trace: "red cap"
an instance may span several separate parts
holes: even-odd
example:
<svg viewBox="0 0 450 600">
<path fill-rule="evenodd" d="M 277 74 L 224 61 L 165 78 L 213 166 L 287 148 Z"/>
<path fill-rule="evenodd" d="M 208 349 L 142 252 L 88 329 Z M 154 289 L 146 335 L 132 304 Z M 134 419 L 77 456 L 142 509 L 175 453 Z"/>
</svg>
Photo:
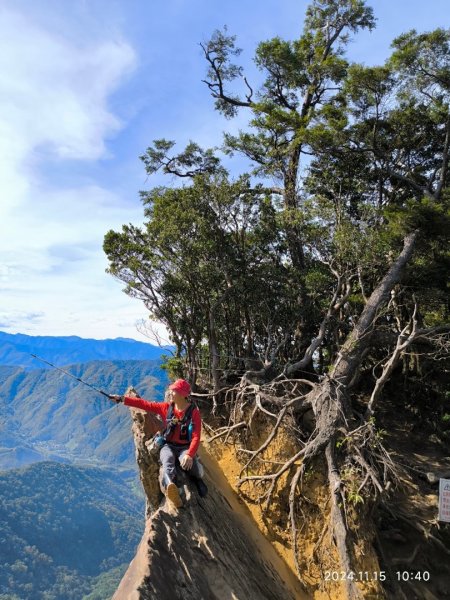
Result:
<svg viewBox="0 0 450 600">
<path fill-rule="evenodd" d="M 177 392 L 181 395 L 185 397 L 189 396 L 191 392 L 191 387 L 189 383 L 185 380 L 183 379 L 179 379 L 170 385 L 169 384 L 169 389 L 170 389 Z"/>
</svg>

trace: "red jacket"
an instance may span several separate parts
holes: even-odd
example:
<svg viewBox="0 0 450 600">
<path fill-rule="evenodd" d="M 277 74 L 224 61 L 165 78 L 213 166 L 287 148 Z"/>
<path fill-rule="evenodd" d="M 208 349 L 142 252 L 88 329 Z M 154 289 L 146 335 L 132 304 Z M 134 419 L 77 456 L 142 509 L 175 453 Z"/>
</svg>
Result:
<svg viewBox="0 0 450 600">
<path fill-rule="evenodd" d="M 127 397 L 123 400 L 125 405 L 141 409 L 145 411 L 154 413 L 162 417 L 164 425 L 166 427 L 166 416 L 169 409 L 169 403 L 165 402 L 152 402 L 139 398 Z M 201 418 L 199 410 L 195 407 L 191 414 L 191 419 L 193 426 L 192 436 L 188 451 L 189 456 L 194 457 L 198 449 L 200 443 L 201 429 Z M 184 444 L 185 440 L 180 439 L 180 424 L 177 424 L 169 437 L 168 442 L 172 442 L 176 444 Z M 185 411 L 179 411 L 173 404 L 173 415 L 181 420 L 183 418 Z"/>
</svg>

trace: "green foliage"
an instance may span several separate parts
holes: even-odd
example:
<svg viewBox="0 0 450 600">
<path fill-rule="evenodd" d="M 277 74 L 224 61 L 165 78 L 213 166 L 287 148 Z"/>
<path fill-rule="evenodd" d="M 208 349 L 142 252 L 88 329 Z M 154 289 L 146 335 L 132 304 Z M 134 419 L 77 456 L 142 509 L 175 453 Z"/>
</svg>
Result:
<svg viewBox="0 0 450 600">
<path fill-rule="evenodd" d="M 2 558 L 0 566 L 0 593 L 10 598 L 16 596 L 23 600 L 78 600 L 96 588 L 96 599 L 106 600 L 111 594 L 112 587 L 117 585 L 124 570 L 124 561 L 131 560 L 142 532 L 143 514 L 143 503 L 130 492 L 130 484 L 104 469 L 82 468 L 48 462 L 33 465 L 24 469 L 0 473 L 0 554 Z"/>
<path fill-rule="evenodd" d="M 174 157 L 169 157 L 168 153 L 174 146 L 176 142 L 161 139 L 153 141 L 153 146 L 147 148 L 146 153 L 140 157 L 144 164 L 147 172 L 150 175 L 155 173 L 161 169 L 164 173 L 177 175 L 181 177 L 191 177 L 202 173 L 213 174 L 219 170 L 220 160 L 216 157 L 211 149 L 204 150 L 197 144 L 191 141 L 182 153 Z"/>
<path fill-rule="evenodd" d="M 361 483 L 360 478 L 358 472 L 355 468 L 350 466 L 344 469 L 341 473 L 341 479 L 344 484 L 345 488 L 345 492 L 347 501 L 355 506 L 364 503 L 364 498 L 361 493 L 360 488 Z"/>
<path fill-rule="evenodd" d="M 423 197 L 419 201 L 415 200 L 408 200 L 403 207 L 394 207 L 386 209 L 385 214 L 390 224 L 393 231 L 399 235 L 418 229 L 420 230 L 424 238 L 433 239 L 439 238 L 445 239 L 450 229 L 450 206 L 446 203 L 439 203 L 427 197 Z"/>
<path fill-rule="evenodd" d="M 255 62 L 266 77 L 254 100 L 253 90 L 247 82 L 247 93 L 245 99 L 239 94 L 224 87 L 245 75 L 242 68 L 230 61 L 241 52 L 235 45 L 236 39 L 225 32 L 216 31 L 204 49 L 209 66 L 206 82 L 216 101 L 216 108 L 228 117 L 235 116 L 239 108 L 245 106 L 252 110 L 253 116 L 251 123 L 253 132 L 242 132 L 237 136 L 225 135 L 225 148 L 230 152 L 241 152 L 256 163 L 255 173 L 284 178 L 290 165 L 294 166 L 292 158 L 306 140 L 307 131 L 319 106 L 332 106 L 327 90 L 342 81 L 346 76 L 347 61 L 341 57 L 349 39 L 349 32 L 355 33 L 362 28 L 371 28 L 375 25 L 372 10 L 361 0 L 327 0 L 320 2 L 315 1 L 307 10 L 303 35 L 297 40 L 290 42 L 277 37 L 259 44 L 256 51 Z M 301 99 L 306 97 L 307 101 L 302 108 Z"/>
<path fill-rule="evenodd" d="M 364 503 L 364 499 L 363 496 L 356 491 L 354 490 L 350 490 L 347 495 L 347 498 L 350 503 L 354 505 L 360 504 Z"/>
<path fill-rule="evenodd" d="M 184 377 L 185 363 L 183 359 L 179 357 L 169 357 L 165 356 L 163 360 L 161 368 L 166 371 L 170 380 L 176 379 Z"/>
<path fill-rule="evenodd" d="M 384 429 L 378 429 L 377 431 L 376 429 L 375 436 L 376 440 L 380 441 L 381 442 L 387 434 L 387 431 Z"/>
<path fill-rule="evenodd" d="M 317 30 L 318 34 L 324 37 L 329 36 L 329 29 L 333 28 L 342 28 L 346 27 L 354 33 L 361 28 L 373 29 L 375 25 L 375 21 L 372 8 L 366 6 L 364 0 L 314 0 L 308 7 L 306 13 L 305 26 L 305 30 Z"/>
<path fill-rule="evenodd" d="M 242 75 L 242 67 L 233 63 L 230 59 L 240 55 L 242 50 L 235 46 L 236 36 L 229 36 L 226 25 L 222 31 L 216 29 L 211 38 L 203 48 L 206 56 L 213 55 L 216 63 L 211 65 L 207 73 L 207 77 L 211 83 L 210 88 L 214 97 L 216 98 L 216 108 L 228 118 L 234 117 L 237 113 L 237 105 L 233 102 L 225 102 L 221 97 L 218 91 L 222 87 L 224 82 L 231 82 L 238 78 Z M 233 95 L 229 97 L 238 103 L 238 97 Z M 218 70 L 216 64 L 221 65 Z"/>
<path fill-rule="evenodd" d="M 405 285 L 410 286 L 414 291 L 414 296 L 420 307 L 421 318 L 424 326 L 431 327 L 448 323 L 449 318 L 448 293 L 448 286 L 450 263 L 450 255 L 448 249 L 448 232 L 450 228 L 450 218 L 448 196 L 448 191 L 444 190 L 441 201 L 434 201 L 427 197 L 414 201 L 410 200 L 401 208 L 396 207 L 385 211 L 389 229 L 399 237 L 404 232 L 418 229 L 421 233 L 420 241 L 416 252 L 409 266 L 405 279 Z"/>
<path fill-rule="evenodd" d="M 390 60 L 392 66 L 401 76 L 402 88 L 410 94 L 423 96 L 434 101 L 449 102 L 450 84 L 450 29 L 439 28 L 431 32 L 418 34 L 416 30 L 412 30 L 396 38 L 392 45 L 395 50 Z"/>
<path fill-rule="evenodd" d="M 128 562 L 121 565 L 101 574 L 97 577 L 91 580 L 92 591 L 88 595 L 83 596 L 82 600 L 109 600 L 114 595 L 119 583 L 128 567 Z"/>
<path fill-rule="evenodd" d="M 210 312 L 217 303 L 222 307 L 217 316 L 217 327 L 230 337 L 246 335 L 242 329 L 248 310 L 254 315 L 255 338 L 266 335 L 264 319 L 273 312 L 267 304 L 268 289 L 272 288 L 271 296 L 277 296 L 278 320 L 285 320 L 292 314 L 291 299 L 285 270 L 282 265 L 283 241 L 275 218 L 276 214 L 270 199 L 261 191 L 251 189 L 249 178 L 243 177 L 233 183 L 222 177 L 216 178 L 196 177 L 190 187 L 170 189 L 157 188 L 143 195 L 148 221 L 143 231 L 126 225 L 121 234 L 110 232 L 105 239 L 105 250 L 110 260 L 110 272 L 127 282 L 127 293 L 144 299 L 153 316 L 167 323 L 180 357 L 182 349 L 197 348 L 210 333 Z"/>
<path fill-rule="evenodd" d="M 348 441 L 349 440 L 345 437 L 341 438 L 340 438 L 337 440 L 335 445 L 337 449 L 339 449 L 343 447 Z"/>
<path fill-rule="evenodd" d="M 445 240 L 449 229 L 448 209 L 449 63 L 449 31 L 441 29 L 420 35 L 412 31 L 394 40 L 392 56 L 382 65 L 350 64 L 345 55 L 350 36 L 375 24 L 373 10 L 362 0 L 314 0 L 307 9 L 303 32 L 295 41 L 276 37 L 259 43 L 254 61 L 262 76 L 261 86 L 254 88 L 237 61 L 241 51 L 227 30 L 216 31 L 203 47 L 207 64 L 206 84 L 219 111 L 230 119 L 241 109 L 249 112 L 249 126 L 237 134 L 225 133 L 222 151 L 231 156 L 238 154 L 250 160 L 252 171 L 232 180 L 221 164 L 215 150 L 205 150 L 192 142 L 180 154 L 172 154 L 174 143 L 158 139 L 142 158 L 149 175 L 159 169 L 185 179 L 185 187 L 157 188 L 141 193 L 147 221 L 142 229 L 129 225 L 106 235 L 104 247 L 109 260 L 109 272 L 125 283 L 125 292 L 143 300 L 152 317 L 165 323 L 176 346 L 176 357 L 193 367 L 200 353 L 211 366 L 211 353 L 219 353 L 220 370 L 247 368 L 248 360 L 257 358 L 281 372 L 286 364 L 298 361 L 320 330 L 320 358 L 315 367 L 326 373 L 373 292 L 402 248 L 403 235 L 418 228 L 421 234 L 405 276 L 405 305 L 400 320 L 391 307 L 377 319 L 377 326 L 394 333 L 409 320 L 413 296 L 418 300 L 423 324 L 442 323 L 446 317 L 445 297 L 449 263 Z"/>
</svg>

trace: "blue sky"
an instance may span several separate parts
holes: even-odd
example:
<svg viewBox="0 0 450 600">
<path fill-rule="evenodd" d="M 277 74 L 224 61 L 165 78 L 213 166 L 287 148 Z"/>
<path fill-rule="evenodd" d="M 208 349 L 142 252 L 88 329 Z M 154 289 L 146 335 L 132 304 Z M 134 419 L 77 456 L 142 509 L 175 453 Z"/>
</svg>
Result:
<svg viewBox="0 0 450 600">
<path fill-rule="evenodd" d="M 117 229 L 124 223 L 142 223 L 142 213 L 138 192 L 161 183 L 160 176 L 149 180 L 138 157 L 155 138 L 176 139 L 180 148 L 191 139 L 207 147 L 221 143 L 221 131 L 245 127 L 246 115 L 242 112 L 236 121 L 227 121 L 214 111 L 213 102 L 203 82 L 205 65 L 199 43 L 206 40 L 214 30 L 226 24 L 244 50 L 241 59 L 251 78 L 256 76 L 252 58 L 257 42 L 277 35 L 293 40 L 301 31 L 307 0 L 229 0 L 225 2 L 211 0 L 2 0 L 0 7 L 0 330 L 38 335 L 77 335 L 96 338 L 125 337 L 146 340 L 136 328 L 137 322 L 148 317 L 143 304 L 123 294 L 121 284 L 105 273 L 107 262 L 102 251 L 103 236 L 110 228 Z M 379 64 L 388 56 L 391 39 L 412 27 L 420 31 L 449 26 L 448 0 L 374 0 L 371 4 L 378 20 L 376 31 L 359 33 L 350 43 L 349 58 L 368 64 Z"/>
</svg>

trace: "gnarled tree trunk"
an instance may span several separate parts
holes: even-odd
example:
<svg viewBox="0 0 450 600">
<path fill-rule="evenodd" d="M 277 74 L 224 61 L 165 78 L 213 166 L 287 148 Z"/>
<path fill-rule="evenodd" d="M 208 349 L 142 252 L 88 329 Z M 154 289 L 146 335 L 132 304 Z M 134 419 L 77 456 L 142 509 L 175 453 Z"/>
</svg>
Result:
<svg viewBox="0 0 450 600">
<path fill-rule="evenodd" d="M 357 570 L 348 537 L 348 531 L 343 510 L 344 500 L 342 494 L 342 484 L 335 455 L 335 450 L 337 435 L 351 435 L 354 421 L 349 404 L 349 392 L 367 349 L 371 343 L 374 322 L 379 310 L 388 299 L 393 288 L 399 281 L 408 262 L 411 258 L 418 235 L 416 230 L 405 237 L 403 249 L 383 279 L 372 293 L 354 328 L 344 344 L 329 376 L 310 393 L 311 404 L 315 415 L 317 433 L 305 449 L 303 464 L 315 456 L 324 448 L 327 465 L 331 500 L 331 524 L 342 570 L 346 573 Z M 350 600 L 361 598 L 361 592 L 354 581 L 346 578 L 345 583 L 346 596 Z M 364 456 L 358 456 L 355 461 L 364 463 Z M 346 452 L 352 454 L 353 448 L 349 445 Z M 370 476 L 370 470 L 366 462 L 367 475 Z M 349 458 L 354 462 L 355 456 Z M 357 426 L 361 426 L 360 421 Z"/>
</svg>

